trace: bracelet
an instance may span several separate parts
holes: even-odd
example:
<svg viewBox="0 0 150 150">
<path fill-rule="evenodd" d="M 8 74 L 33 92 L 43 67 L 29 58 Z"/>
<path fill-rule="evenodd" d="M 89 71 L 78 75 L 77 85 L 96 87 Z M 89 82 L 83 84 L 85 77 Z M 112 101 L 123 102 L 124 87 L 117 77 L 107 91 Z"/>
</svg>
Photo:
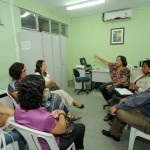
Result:
<svg viewBox="0 0 150 150">
<path fill-rule="evenodd" d="M 64 117 L 67 116 L 63 113 L 61 113 L 57 116 L 59 117 L 60 115 L 64 115 Z"/>
</svg>

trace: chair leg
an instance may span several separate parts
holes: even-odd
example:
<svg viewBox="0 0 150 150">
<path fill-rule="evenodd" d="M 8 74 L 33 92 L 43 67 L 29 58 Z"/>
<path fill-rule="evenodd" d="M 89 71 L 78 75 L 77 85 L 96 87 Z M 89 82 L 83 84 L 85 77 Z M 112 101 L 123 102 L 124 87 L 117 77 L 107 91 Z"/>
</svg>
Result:
<svg viewBox="0 0 150 150">
<path fill-rule="evenodd" d="M 128 150 L 133 150 L 133 148 L 136 136 L 136 129 L 132 127 L 131 128 L 130 134 L 129 143 Z"/>
<path fill-rule="evenodd" d="M 84 92 L 86 92 L 88 94 L 90 93 L 86 90 L 82 90 L 82 89 L 77 93 L 79 96 L 79 93 Z"/>
<path fill-rule="evenodd" d="M 89 94 L 89 91 L 84 89 L 84 82 L 82 82 L 82 89 L 76 94 L 79 95 L 79 93 L 83 92 L 87 92 L 85 93 Z"/>
<path fill-rule="evenodd" d="M 108 104 L 104 105 L 103 106 L 103 110 L 105 110 L 105 107 L 111 106 Z"/>
</svg>

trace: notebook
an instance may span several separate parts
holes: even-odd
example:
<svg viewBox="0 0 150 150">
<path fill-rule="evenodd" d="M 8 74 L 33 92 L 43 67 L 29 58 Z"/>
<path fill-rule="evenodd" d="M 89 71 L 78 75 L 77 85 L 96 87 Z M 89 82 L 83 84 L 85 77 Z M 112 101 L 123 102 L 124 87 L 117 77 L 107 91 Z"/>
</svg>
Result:
<svg viewBox="0 0 150 150">
<path fill-rule="evenodd" d="M 115 88 L 116 91 L 121 95 L 132 95 L 133 93 L 127 89 L 125 88 Z"/>
</svg>

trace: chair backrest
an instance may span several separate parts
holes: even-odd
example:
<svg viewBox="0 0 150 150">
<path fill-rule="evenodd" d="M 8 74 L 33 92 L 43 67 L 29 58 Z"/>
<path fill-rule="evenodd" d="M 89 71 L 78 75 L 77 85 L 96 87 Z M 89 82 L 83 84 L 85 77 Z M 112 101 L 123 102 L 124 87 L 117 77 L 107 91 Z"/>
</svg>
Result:
<svg viewBox="0 0 150 150">
<path fill-rule="evenodd" d="M 41 138 L 45 140 L 49 146 L 51 150 L 59 150 L 59 148 L 53 135 L 53 134 L 43 132 L 32 129 L 24 126 L 17 123 L 14 123 L 16 122 L 12 119 L 8 120 L 8 123 L 12 124 L 14 127 L 15 128 L 20 132 L 27 142 L 28 146 L 29 146 L 29 150 L 42 150 L 42 148 L 40 144 L 38 139 Z M 73 143 L 66 149 L 69 150 L 75 150 L 75 144 Z"/>
<path fill-rule="evenodd" d="M 15 121 L 11 120 L 8 122 L 14 126 L 14 128 L 15 128 L 20 132 L 27 142 L 28 145 L 30 150 L 42 150 L 41 146 L 38 140 L 38 138 L 41 138 L 45 140 L 51 149 L 52 150 L 59 150 L 58 146 L 53 135 L 52 134 L 39 131 L 29 128 L 14 122 Z"/>
<path fill-rule="evenodd" d="M 76 80 L 77 77 L 80 77 L 80 74 L 78 70 L 77 69 L 73 69 L 73 72 Z"/>
<path fill-rule="evenodd" d="M 130 136 L 129 141 L 128 150 L 133 150 L 134 142 L 135 142 L 135 138 L 138 136 L 144 138 L 148 140 L 150 140 L 150 135 L 147 134 L 133 127 L 131 127 L 130 132 Z"/>
<path fill-rule="evenodd" d="M 8 91 L 7 87 L 6 89 L 6 93 L 11 99 L 15 107 L 17 106 L 17 104 L 15 100 L 10 94 Z"/>
<path fill-rule="evenodd" d="M 131 83 L 131 79 L 132 69 L 134 67 L 130 64 L 128 64 L 127 67 L 130 71 L 130 81 Z"/>
<path fill-rule="evenodd" d="M 128 64 L 127 67 L 130 71 L 131 73 L 133 66 L 130 64 Z"/>
</svg>

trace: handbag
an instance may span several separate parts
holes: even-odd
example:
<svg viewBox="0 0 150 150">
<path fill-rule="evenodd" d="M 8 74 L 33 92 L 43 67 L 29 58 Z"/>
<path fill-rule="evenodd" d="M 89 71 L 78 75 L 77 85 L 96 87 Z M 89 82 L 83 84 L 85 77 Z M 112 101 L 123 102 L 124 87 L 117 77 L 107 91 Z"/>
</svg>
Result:
<svg viewBox="0 0 150 150">
<path fill-rule="evenodd" d="M 70 137 L 75 130 L 75 125 L 73 121 L 73 120 L 66 116 L 66 130 L 65 134 L 62 135 L 62 137 L 66 138 L 70 138 Z"/>
</svg>

